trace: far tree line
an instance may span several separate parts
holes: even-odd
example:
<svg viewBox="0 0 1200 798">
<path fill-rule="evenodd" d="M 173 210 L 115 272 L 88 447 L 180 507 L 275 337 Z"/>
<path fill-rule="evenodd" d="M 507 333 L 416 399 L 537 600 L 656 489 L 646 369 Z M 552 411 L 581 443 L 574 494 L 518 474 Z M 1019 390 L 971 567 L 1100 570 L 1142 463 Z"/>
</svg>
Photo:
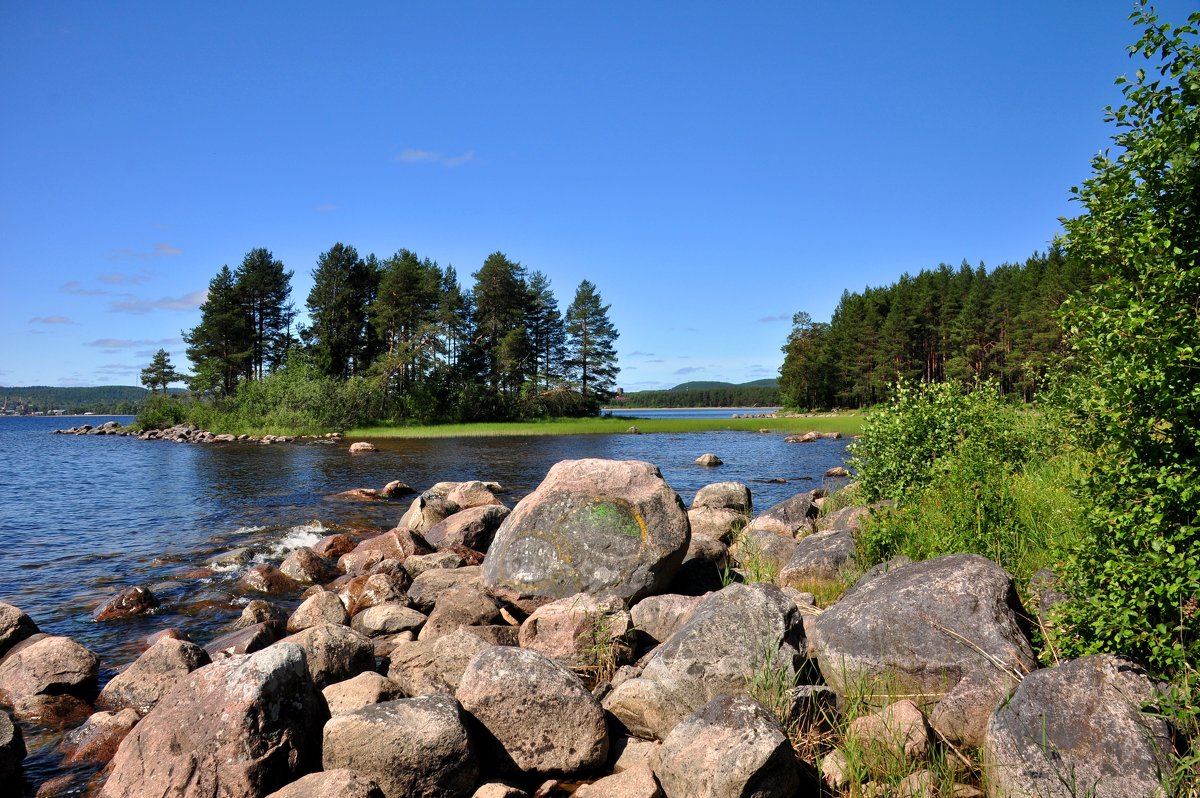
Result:
<svg viewBox="0 0 1200 798">
<path fill-rule="evenodd" d="M 1065 354 L 1064 333 L 1056 315 L 1067 297 L 1091 286 L 1095 280 L 1089 267 L 1056 247 L 1045 253 L 1036 253 L 1021 264 L 1004 264 L 991 271 L 963 263 L 957 270 L 945 264 L 912 276 L 905 274 L 893 285 L 844 293 L 829 322 L 814 322 L 806 311 L 794 314 L 793 328 L 783 348 L 780 387 L 785 405 L 799 408 L 866 407 L 888 399 L 898 378 L 919 383 L 995 381 L 1002 392 L 1029 402 Z"/>
<path fill-rule="evenodd" d="M 501 420 L 526 416 L 593 414 L 612 392 L 618 370 L 615 345 L 618 335 L 596 285 L 583 279 L 565 313 L 561 311 L 546 273 L 528 270 L 499 251 L 488 256 L 465 290 L 455 270 L 403 248 L 389 258 L 361 257 L 354 247 L 338 243 L 318 257 L 305 307 L 310 322 L 297 326 L 291 288 L 292 273 L 266 249 L 252 249 L 235 270 L 224 265 L 210 282 L 198 325 L 182 333 L 194 373 L 186 378 L 192 392 L 220 402 L 236 397 L 239 387 L 292 367 L 302 367 L 327 380 L 359 383 L 356 395 L 369 397 L 378 420 Z M 165 377 L 179 378 L 163 352 L 141 376 L 146 387 L 166 386 Z"/>
</svg>

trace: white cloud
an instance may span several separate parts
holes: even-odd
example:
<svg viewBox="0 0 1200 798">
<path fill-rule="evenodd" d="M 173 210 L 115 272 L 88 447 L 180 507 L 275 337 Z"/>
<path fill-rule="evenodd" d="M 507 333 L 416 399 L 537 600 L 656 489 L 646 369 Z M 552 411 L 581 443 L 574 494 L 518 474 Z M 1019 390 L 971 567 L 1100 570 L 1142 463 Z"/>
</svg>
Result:
<svg viewBox="0 0 1200 798">
<path fill-rule="evenodd" d="M 676 370 L 673 374 L 680 375 L 685 375 L 705 371 L 705 367 L 684 367 Z"/>
<path fill-rule="evenodd" d="M 78 280 L 71 280 L 61 286 L 59 290 L 63 293 L 74 295 L 90 296 L 111 294 L 112 292 L 103 289 L 85 288 Z"/>
<path fill-rule="evenodd" d="M 109 260 L 149 260 L 167 257 L 174 257 L 183 254 L 183 250 L 165 242 L 157 242 L 150 251 L 143 251 L 130 247 L 126 247 L 111 251 L 105 255 Z"/>
<path fill-rule="evenodd" d="M 655 353 L 643 352 L 639 351 L 629 352 L 628 357 L 654 357 Z"/>
<path fill-rule="evenodd" d="M 406 149 L 395 156 L 395 160 L 404 163 L 431 163 L 450 168 L 455 168 L 469 162 L 474 159 L 474 151 L 468 151 L 451 157 L 437 151 L 418 149 Z"/>
<path fill-rule="evenodd" d="M 757 320 L 760 323 L 771 323 L 781 321 L 788 321 L 791 317 L 787 314 L 779 314 L 775 315 L 770 315 L 762 317 Z"/>
<path fill-rule="evenodd" d="M 100 275 L 97 279 L 102 283 L 110 285 L 133 285 L 146 283 L 153 279 L 153 273 L 146 271 L 141 271 L 134 274 L 128 274 L 116 272 Z"/>
<path fill-rule="evenodd" d="M 28 323 L 32 324 L 55 325 L 73 325 L 77 323 L 68 317 L 57 315 L 31 318 Z"/>
<path fill-rule="evenodd" d="M 188 293 L 180 297 L 165 297 L 155 300 L 136 299 L 116 300 L 111 303 L 110 309 L 115 312 L 138 314 L 143 314 L 158 310 L 196 310 L 207 298 L 207 289 Z"/>
</svg>

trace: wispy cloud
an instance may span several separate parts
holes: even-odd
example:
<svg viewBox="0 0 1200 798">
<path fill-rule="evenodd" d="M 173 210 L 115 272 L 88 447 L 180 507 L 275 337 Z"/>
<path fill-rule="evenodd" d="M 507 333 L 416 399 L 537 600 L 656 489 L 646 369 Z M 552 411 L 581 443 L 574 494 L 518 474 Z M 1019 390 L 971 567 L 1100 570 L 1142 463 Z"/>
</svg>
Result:
<svg viewBox="0 0 1200 798">
<path fill-rule="evenodd" d="M 648 364 L 661 364 L 666 361 L 663 359 L 653 359 L 645 361 Z"/>
<path fill-rule="evenodd" d="M 61 286 L 59 290 L 63 293 L 74 295 L 88 296 L 103 295 L 107 295 L 113 293 L 104 289 L 90 288 L 84 287 L 78 280 L 71 280 Z"/>
<path fill-rule="evenodd" d="M 164 297 L 156 300 L 134 299 L 116 300 L 111 303 L 110 309 L 115 312 L 135 314 L 143 314 L 158 310 L 196 310 L 206 300 L 207 290 L 196 291 L 179 297 Z"/>
<path fill-rule="evenodd" d="M 73 325 L 77 323 L 66 316 L 56 315 L 40 317 L 31 318 L 28 323 L 32 324 L 53 325 Z"/>
<path fill-rule="evenodd" d="M 654 357 L 655 353 L 636 351 L 628 353 L 628 357 Z"/>
<path fill-rule="evenodd" d="M 139 372 L 142 366 L 127 364 L 110 363 L 101 365 L 92 370 L 93 374 L 100 377 L 111 376 L 124 376 Z"/>
<path fill-rule="evenodd" d="M 455 168 L 469 162 L 474 159 L 474 151 L 469 151 L 453 156 L 449 156 L 437 151 L 418 149 L 405 149 L 394 157 L 396 161 L 404 163 L 430 163 L 439 165 L 449 168 Z"/>
<path fill-rule="evenodd" d="M 315 209 L 317 213 L 329 213 L 337 210 L 338 206 L 332 203 L 325 203 L 318 205 Z"/>
<path fill-rule="evenodd" d="M 770 315 L 762 317 L 757 320 L 760 323 L 770 323 L 782 321 L 788 321 L 791 317 L 787 314 L 779 314 L 775 315 Z"/>
<path fill-rule="evenodd" d="M 113 350 L 151 346 L 171 346 L 180 344 L 183 340 L 178 337 L 156 340 L 146 339 L 126 339 L 104 338 L 86 342 L 83 346 L 95 347 L 109 350 Z"/>
<path fill-rule="evenodd" d="M 97 279 L 102 283 L 109 285 L 134 285 L 143 284 L 153 279 L 154 275 L 152 272 L 142 270 L 134 274 L 128 274 L 117 272 L 100 275 Z"/>
<path fill-rule="evenodd" d="M 105 256 L 110 260 L 149 260 L 182 255 L 183 250 L 168 243 L 160 242 L 153 245 L 153 248 L 149 251 L 138 250 L 132 247 L 126 247 L 108 252 Z"/>
<path fill-rule="evenodd" d="M 673 374 L 680 375 L 685 375 L 705 371 L 705 367 L 684 367 L 676 370 Z"/>
</svg>

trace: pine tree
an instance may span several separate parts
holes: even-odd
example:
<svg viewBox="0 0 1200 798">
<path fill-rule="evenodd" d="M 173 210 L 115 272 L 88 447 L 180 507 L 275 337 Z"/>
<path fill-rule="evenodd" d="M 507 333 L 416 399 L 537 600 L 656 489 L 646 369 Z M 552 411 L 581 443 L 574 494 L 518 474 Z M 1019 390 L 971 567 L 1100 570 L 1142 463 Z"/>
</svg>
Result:
<svg viewBox="0 0 1200 798">
<path fill-rule="evenodd" d="M 181 334 L 188 345 L 186 355 L 193 365 L 193 376 L 189 381 L 191 389 L 198 393 L 212 393 L 222 397 L 232 396 L 235 392 L 239 376 L 246 372 L 252 349 L 251 332 L 243 306 L 240 289 L 232 272 L 226 264 L 209 283 L 206 300 L 200 307 L 201 319 L 197 326 Z"/>
<path fill-rule="evenodd" d="M 234 275 L 251 336 L 250 358 L 247 364 L 247 376 L 253 379 L 260 379 L 283 362 L 291 342 L 290 327 L 294 313 L 289 301 L 291 291 L 290 282 L 293 273 L 284 269 L 283 263 L 275 259 L 270 251 L 264 248 L 256 248 L 248 253 Z"/>
<path fill-rule="evenodd" d="M 564 364 L 570 377 L 580 385 L 580 394 L 586 398 L 592 397 L 602 402 L 610 396 L 619 369 L 616 363 L 615 341 L 619 334 L 608 318 L 609 305 L 603 305 L 601 297 L 594 284 L 584 279 L 578 287 L 574 298 L 565 315 L 567 342 L 567 357 Z"/>
<path fill-rule="evenodd" d="M 164 349 L 159 349 L 154 355 L 150 364 L 141 371 L 140 378 L 141 382 L 153 393 L 160 385 L 165 395 L 169 383 L 183 380 L 183 376 L 176 371 L 170 360 L 169 353 Z"/>
<path fill-rule="evenodd" d="M 306 302 L 312 324 L 301 333 L 312 354 L 318 368 L 326 375 L 344 379 L 362 371 L 369 365 L 367 310 L 377 290 L 378 277 L 359 256 L 354 247 L 338 243 L 319 256 L 317 268 L 312 272 L 314 283 Z"/>
<path fill-rule="evenodd" d="M 495 252 L 488 256 L 480 270 L 474 274 L 475 282 L 472 294 L 474 305 L 473 323 L 474 335 L 472 343 L 477 353 L 478 376 L 494 391 L 499 391 L 514 400 L 526 376 L 535 371 L 527 341 L 520 347 L 510 334 L 518 330 L 523 334 L 529 303 L 529 291 L 524 268 L 519 264 L 508 259 L 503 253 Z M 519 354 L 524 359 L 516 360 Z"/>
<path fill-rule="evenodd" d="M 535 364 L 533 378 L 544 389 L 548 389 L 562 378 L 566 336 L 561 313 L 547 277 L 541 271 L 533 271 L 529 279 L 529 314 L 526 323 Z"/>
</svg>

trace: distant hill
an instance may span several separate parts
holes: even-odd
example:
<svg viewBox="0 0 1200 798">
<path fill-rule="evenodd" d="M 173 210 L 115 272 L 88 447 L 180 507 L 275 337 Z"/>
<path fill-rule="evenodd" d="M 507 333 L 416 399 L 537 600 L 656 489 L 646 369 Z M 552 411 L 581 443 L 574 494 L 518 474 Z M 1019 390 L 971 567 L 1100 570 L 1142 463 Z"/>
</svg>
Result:
<svg viewBox="0 0 1200 798">
<path fill-rule="evenodd" d="M 0 387 L 0 414 L 48 414 L 60 411 L 67 414 L 91 413 L 104 414 L 136 414 L 149 392 L 146 388 L 130 386 L 64 387 L 39 386 L 24 386 L 20 387 Z"/>
<path fill-rule="evenodd" d="M 631 407 L 654 408 L 702 407 L 772 407 L 780 405 L 780 394 L 776 379 L 769 378 L 741 384 L 719 381 L 696 381 L 680 384 L 668 390 L 631 392 L 609 403 L 610 408 Z"/>
</svg>

